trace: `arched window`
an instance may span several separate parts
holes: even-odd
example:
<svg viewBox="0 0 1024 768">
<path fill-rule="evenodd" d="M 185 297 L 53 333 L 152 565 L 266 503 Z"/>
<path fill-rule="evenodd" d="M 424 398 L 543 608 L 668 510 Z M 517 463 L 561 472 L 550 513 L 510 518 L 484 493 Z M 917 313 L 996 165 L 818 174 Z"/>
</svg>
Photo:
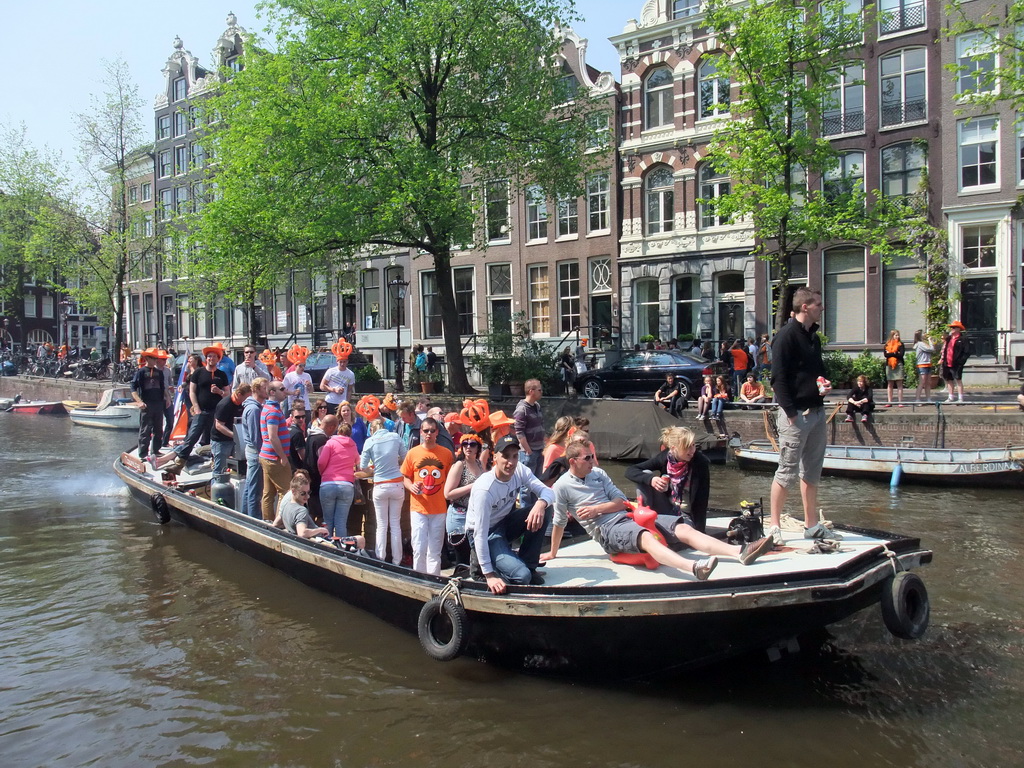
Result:
<svg viewBox="0 0 1024 768">
<path fill-rule="evenodd" d="M 646 177 L 645 184 L 647 223 L 647 235 L 654 235 L 673 231 L 674 213 L 674 178 L 670 169 L 664 166 L 660 166 L 650 172 Z"/>
<path fill-rule="evenodd" d="M 730 180 L 727 176 L 718 172 L 711 164 L 707 163 L 700 169 L 700 194 L 701 228 L 707 228 L 725 225 L 729 222 L 724 217 L 717 215 L 715 200 L 721 196 L 730 193 Z"/>
<path fill-rule="evenodd" d="M 728 113 L 730 100 L 729 91 L 729 80 L 719 75 L 714 60 L 704 60 L 700 65 L 698 72 L 699 116 L 702 119 Z"/>
<path fill-rule="evenodd" d="M 668 68 L 662 67 L 654 70 L 645 82 L 645 107 L 646 125 L 647 129 L 665 126 L 671 126 L 674 121 L 674 81 L 672 73 Z"/>
<path fill-rule="evenodd" d="M 927 103 L 926 52 L 924 48 L 911 48 L 895 51 L 881 58 L 879 67 L 880 77 L 880 122 L 882 128 L 920 121 L 927 120 Z"/>
</svg>

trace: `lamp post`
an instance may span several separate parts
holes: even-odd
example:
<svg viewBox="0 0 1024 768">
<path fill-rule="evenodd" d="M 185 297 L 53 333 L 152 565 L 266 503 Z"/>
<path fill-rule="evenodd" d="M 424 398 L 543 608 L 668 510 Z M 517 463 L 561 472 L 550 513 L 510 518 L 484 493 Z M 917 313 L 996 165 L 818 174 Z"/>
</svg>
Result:
<svg viewBox="0 0 1024 768">
<path fill-rule="evenodd" d="M 395 392 L 404 392 L 403 377 L 403 358 L 400 331 L 401 331 L 401 311 L 403 307 L 409 282 L 396 278 L 387 283 L 393 300 L 394 318 L 396 330 L 395 386 Z"/>
<path fill-rule="evenodd" d="M 61 322 L 61 342 L 60 346 L 67 345 L 70 349 L 68 330 L 68 317 L 71 305 L 66 299 L 60 302 L 59 306 Z"/>
</svg>

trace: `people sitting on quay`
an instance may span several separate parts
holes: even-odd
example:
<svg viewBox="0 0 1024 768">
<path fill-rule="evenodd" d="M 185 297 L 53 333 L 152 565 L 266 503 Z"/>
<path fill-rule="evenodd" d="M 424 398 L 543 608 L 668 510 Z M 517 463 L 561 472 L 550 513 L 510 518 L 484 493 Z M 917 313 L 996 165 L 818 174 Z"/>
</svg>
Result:
<svg viewBox="0 0 1024 768">
<path fill-rule="evenodd" d="M 543 584 L 543 578 L 538 572 L 546 527 L 552 516 L 553 492 L 537 479 L 527 466 L 520 462 L 520 443 L 514 436 L 506 435 L 495 442 L 494 467 L 473 482 L 467 513 L 467 533 L 473 541 L 473 551 L 490 592 L 504 594 L 508 585 Z M 529 509 L 516 503 L 523 485 L 537 498 Z M 513 551 L 511 543 L 523 539 L 517 552 Z"/>
<path fill-rule="evenodd" d="M 660 515 L 685 516 L 690 519 L 690 523 L 698 532 L 705 532 L 710 484 L 710 462 L 704 454 L 696 450 L 695 435 L 690 429 L 682 427 L 671 427 L 663 430 L 661 434 L 662 450 L 652 458 L 626 468 L 625 478 L 637 484 L 637 503 L 650 508 Z"/>
<path fill-rule="evenodd" d="M 697 412 L 696 419 L 699 421 L 704 420 L 709 414 L 710 408 L 714 398 L 714 384 L 711 375 L 704 375 L 703 382 L 697 400 Z"/>
<path fill-rule="evenodd" d="M 658 563 L 693 575 L 697 580 L 706 581 L 717 565 L 719 557 L 735 557 L 744 565 L 750 565 L 773 548 L 773 542 L 767 537 L 742 545 L 729 544 L 700 532 L 693 527 L 693 520 L 685 514 L 657 516 L 656 521 L 657 534 L 637 523 L 627 511 L 627 499 L 602 469 L 592 467 L 593 455 L 585 453 L 582 445 L 572 444 L 565 453 L 571 469 L 554 484 L 555 518 L 551 541 L 551 551 L 543 558 L 550 561 L 557 556 L 562 534 L 570 514 L 580 522 L 590 535 L 609 555 L 647 553 Z M 686 546 L 708 556 L 693 561 L 673 550 L 674 545 Z"/>
<path fill-rule="evenodd" d="M 849 423 L 854 421 L 855 416 L 859 414 L 862 423 L 868 423 L 871 414 L 875 407 L 872 388 L 869 381 L 865 375 L 858 375 L 855 386 L 850 392 L 847 399 L 846 415 L 845 422 Z"/>
<path fill-rule="evenodd" d="M 721 423 L 724 411 L 725 405 L 730 402 L 732 397 L 727 378 L 723 375 L 717 375 L 715 381 L 715 387 L 710 409 L 709 420 Z M 720 424 L 720 437 L 724 437 L 728 436 L 722 430 Z"/>
<path fill-rule="evenodd" d="M 674 373 L 670 372 L 666 374 L 666 380 L 654 394 L 654 402 L 669 412 L 671 416 L 679 417 L 681 413 L 687 406 L 687 402 L 682 396 L 680 386 Z"/>
<path fill-rule="evenodd" d="M 753 372 L 748 372 L 746 376 L 746 380 L 741 387 L 739 394 L 740 401 L 744 410 L 749 410 L 751 405 L 754 405 L 768 402 L 763 383 L 757 380 Z"/>
</svg>

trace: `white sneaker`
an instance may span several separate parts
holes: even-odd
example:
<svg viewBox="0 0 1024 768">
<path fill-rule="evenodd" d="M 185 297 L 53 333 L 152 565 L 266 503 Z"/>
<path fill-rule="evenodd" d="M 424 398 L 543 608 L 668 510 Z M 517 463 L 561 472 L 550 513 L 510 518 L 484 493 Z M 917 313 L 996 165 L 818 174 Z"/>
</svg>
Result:
<svg viewBox="0 0 1024 768">
<path fill-rule="evenodd" d="M 950 396 L 948 396 L 945 402 L 948 403 L 952 403 L 956 400 L 955 399 L 951 394 Z"/>
<path fill-rule="evenodd" d="M 778 525 L 769 527 L 766 532 L 766 536 L 771 538 L 775 546 L 782 546 L 786 543 L 781 530 Z"/>
</svg>

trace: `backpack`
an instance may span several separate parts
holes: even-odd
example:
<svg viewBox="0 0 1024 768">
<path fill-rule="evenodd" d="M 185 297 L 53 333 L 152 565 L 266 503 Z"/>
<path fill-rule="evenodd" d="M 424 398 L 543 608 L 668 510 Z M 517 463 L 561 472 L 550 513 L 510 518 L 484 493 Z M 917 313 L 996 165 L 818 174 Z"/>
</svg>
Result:
<svg viewBox="0 0 1024 768">
<path fill-rule="evenodd" d="M 747 361 L 747 371 L 752 371 L 756 368 L 756 363 L 754 357 L 749 353 L 749 348 L 745 348 L 745 353 Z"/>
</svg>

